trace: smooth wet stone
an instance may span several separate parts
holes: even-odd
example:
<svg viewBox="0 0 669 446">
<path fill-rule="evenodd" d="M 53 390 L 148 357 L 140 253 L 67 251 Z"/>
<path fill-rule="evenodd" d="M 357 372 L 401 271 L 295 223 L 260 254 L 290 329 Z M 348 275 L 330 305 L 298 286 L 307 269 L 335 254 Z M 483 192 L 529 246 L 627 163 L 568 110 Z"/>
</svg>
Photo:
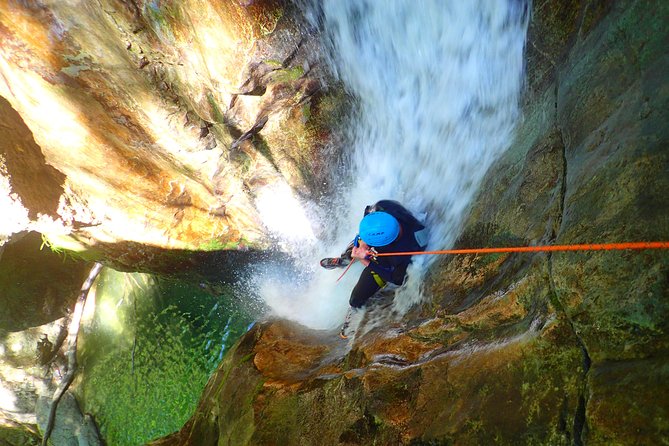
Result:
<svg viewBox="0 0 669 446">
<path fill-rule="evenodd" d="M 667 438 L 667 284 L 669 255 L 665 252 L 607 252 L 445 257 L 434 264 L 425 283 L 434 299 L 399 322 L 390 320 L 342 347 L 332 347 L 328 340 L 314 344 L 314 336 L 298 334 L 283 322 L 271 321 L 253 328 L 239 343 L 212 378 L 195 414 L 182 430 L 153 444 L 215 444 L 233 439 L 238 444 L 658 444 Z M 664 240 L 669 223 L 667 153 L 666 27 L 667 7 L 660 1 L 651 8 L 627 1 L 611 2 L 535 3 L 528 45 L 528 90 L 524 99 L 524 114 L 512 146 L 488 173 L 456 245 L 462 247 L 648 240 Z"/>
</svg>

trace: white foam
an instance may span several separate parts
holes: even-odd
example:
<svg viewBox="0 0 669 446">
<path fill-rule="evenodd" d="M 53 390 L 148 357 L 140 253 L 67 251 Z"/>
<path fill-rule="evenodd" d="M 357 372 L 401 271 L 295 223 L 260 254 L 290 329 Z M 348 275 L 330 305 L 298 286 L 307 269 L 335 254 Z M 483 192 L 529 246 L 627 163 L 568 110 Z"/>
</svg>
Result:
<svg viewBox="0 0 669 446">
<path fill-rule="evenodd" d="M 286 183 L 277 182 L 260 189 L 256 198 L 256 207 L 263 222 L 271 234 L 277 238 L 287 248 L 303 244 L 312 244 L 316 242 L 316 238 L 311 226 L 310 220 L 305 209 L 305 204 L 298 199 Z"/>
<path fill-rule="evenodd" d="M 415 213 L 425 215 L 430 231 L 428 249 L 444 249 L 453 243 L 463 219 L 485 172 L 509 145 L 517 116 L 523 69 L 523 52 L 528 17 L 524 10 L 525 2 L 516 0 L 462 1 L 424 0 L 420 1 L 326 0 L 319 6 L 324 30 L 331 44 L 333 69 L 358 100 L 359 109 L 347 132 L 350 143 L 350 188 L 342 191 L 345 208 L 322 210 L 332 227 L 319 227 L 316 233 L 329 233 L 328 241 L 302 247 L 300 256 L 306 265 L 316 265 L 320 257 L 337 255 L 354 235 L 365 205 L 387 198 L 399 200 Z M 340 271 L 315 271 L 309 266 L 311 277 L 290 290 L 287 278 L 261 286 L 264 299 L 277 314 L 315 328 L 325 328 L 342 323 L 351 287 L 357 278 L 357 271 L 350 271 L 340 284 L 332 285 Z M 397 292 L 394 309 L 401 314 L 424 298 L 421 286 L 426 269 L 435 258 L 414 256 L 407 283 Z"/>
</svg>

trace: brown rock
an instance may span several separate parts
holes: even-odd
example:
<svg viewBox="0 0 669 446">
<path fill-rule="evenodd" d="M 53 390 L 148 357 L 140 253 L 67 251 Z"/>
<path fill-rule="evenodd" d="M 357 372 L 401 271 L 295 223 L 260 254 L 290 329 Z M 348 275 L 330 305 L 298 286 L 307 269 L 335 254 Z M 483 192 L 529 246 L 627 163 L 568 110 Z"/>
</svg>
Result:
<svg viewBox="0 0 669 446">
<path fill-rule="evenodd" d="M 402 322 L 374 329 L 356 339 L 350 349 L 333 347 L 315 335 L 295 334 L 284 323 L 270 322 L 247 334 L 214 377 L 197 412 L 178 435 L 197 442 L 206 431 L 208 445 L 234 438 L 237 444 L 658 444 L 667 437 L 667 284 L 669 256 L 660 251 L 475 256 L 442 259 L 433 266 L 426 283 L 433 301 L 406 316 Z M 666 239 L 669 223 L 667 159 L 667 98 L 666 77 L 667 5 L 656 1 L 652 7 L 632 2 L 585 2 L 535 2 L 528 48 L 529 90 L 525 99 L 524 117 L 512 146 L 487 175 L 457 244 L 464 247 Z M 223 411 L 229 416 L 232 396 L 249 402 L 217 426 L 205 415 Z M 239 361 L 245 351 L 256 352 L 254 363 Z M 251 391 L 233 394 L 240 384 Z"/>
</svg>

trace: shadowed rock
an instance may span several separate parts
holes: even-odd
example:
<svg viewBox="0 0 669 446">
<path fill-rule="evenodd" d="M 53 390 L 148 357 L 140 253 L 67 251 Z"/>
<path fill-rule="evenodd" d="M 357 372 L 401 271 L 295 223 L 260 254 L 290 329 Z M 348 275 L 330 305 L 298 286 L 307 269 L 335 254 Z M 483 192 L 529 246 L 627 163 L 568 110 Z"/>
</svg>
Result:
<svg viewBox="0 0 669 446">
<path fill-rule="evenodd" d="M 663 251 L 442 257 L 432 268 L 425 284 L 433 300 L 399 322 L 389 320 L 344 346 L 317 340 L 326 333 L 301 334 L 280 321 L 266 322 L 244 336 L 210 381 L 195 414 L 182 430 L 153 444 L 613 444 L 657 444 L 669 435 L 667 344 L 669 254 Z M 669 91 L 666 87 L 667 6 L 661 1 L 649 6 L 623 1 L 615 2 L 535 2 L 528 44 L 528 89 L 524 98 L 524 116 L 511 147 L 488 173 L 456 245 L 466 247 L 649 240 L 666 240 L 669 226 L 669 156 L 666 150 Z"/>
</svg>

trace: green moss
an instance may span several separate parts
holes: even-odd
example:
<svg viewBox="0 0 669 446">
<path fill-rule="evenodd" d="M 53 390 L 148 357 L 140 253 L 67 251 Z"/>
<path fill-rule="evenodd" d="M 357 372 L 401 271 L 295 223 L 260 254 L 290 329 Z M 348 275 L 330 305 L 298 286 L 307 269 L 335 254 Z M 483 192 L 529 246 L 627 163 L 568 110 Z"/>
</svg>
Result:
<svg viewBox="0 0 669 446">
<path fill-rule="evenodd" d="M 53 244 L 48 238 L 45 234 L 41 234 L 42 242 L 40 248 L 40 250 L 42 250 L 46 247 L 50 249 L 53 253 L 60 254 L 64 253 L 64 249 L 60 247 Z"/>
<path fill-rule="evenodd" d="M 242 237 L 237 241 L 233 241 L 223 242 L 217 239 L 213 239 L 201 244 L 197 245 L 194 249 L 200 251 L 213 251 L 236 250 L 241 246 L 245 246 L 249 247 L 253 245 L 249 241 Z"/>
<path fill-rule="evenodd" d="M 590 401 L 586 411 L 588 427 L 585 444 L 666 444 L 669 437 L 669 407 L 666 401 L 669 366 L 664 358 L 613 362 L 594 366 L 590 373 L 589 383 Z"/>
<path fill-rule="evenodd" d="M 255 19 L 258 26 L 260 33 L 260 37 L 264 37 L 269 35 L 275 31 L 278 21 L 283 17 L 284 13 L 284 8 L 280 6 L 270 9 L 263 9 L 263 14 Z"/>
<path fill-rule="evenodd" d="M 296 66 L 290 68 L 282 69 L 274 71 L 272 75 L 272 81 L 279 83 L 287 83 L 292 82 L 298 79 L 304 75 L 304 69 L 300 66 Z"/>
<path fill-rule="evenodd" d="M 41 438 L 34 427 L 30 425 L 22 426 L 21 425 L 13 426 L 11 424 L 7 426 L 0 426 L 0 445 L 15 446 L 37 446 L 41 444 Z"/>
<path fill-rule="evenodd" d="M 275 437 L 278 444 L 291 444 L 293 439 L 299 432 L 299 428 L 301 416 L 299 408 L 299 401 L 297 395 L 286 396 L 275 398 L 270 406 L 264 412 L 265 419 L 263 425 L 265 431 Z"/>
<path fill-rule="evenodd" d="M 263 62 L 270 67 L 276 68 L 280 68 L 283 66 L 281 61 L 274 59 L 270 59 Z"/>
<path fill-rule="evenodd" d="M 483 432 L 484 430 L 484 424 L 481 420 L 477 419 L 473 420 L 467 420 L 465 424 L 465 431 L 467 431 L 470 433 L 478 434 Z"/>
<path fill-rule="evenodd" d="M 200 244 L 197 249 L 203 251 L 213 251 L 222 250 L 226 249 L 226 244 L 225 244 L 220 241 L 216 239 L 213 239 L 208 242 Z"/>
<path fill-rule="evenodd" d="M 346 124 L 346 118 L 350 113 L 352 99 L 346 94 L 343 85 L 335 85 L 323 95 L 318 94 L 314 96 L 311 106 L 307 123 L 307 127 L 310 131 L 318 133 L 336 131 Z"/>
<path fill-rule="evenodd" d="M 410 446 L 451 446 L 455 444 L 455 440 L 449 436 L 445 436 L 435 439 L 422 439 L 418 438 L 411 441 Z M 501 443 L 496 442 L 495 445 L 500 445 Z"/>
<path fill-rule="evenodd" d="M 46 234 L 41 234 L 42 242 L 40 246 L 40 250 L 47 248 L 52 252 L 62 257 L 63 261 L 69 260 L 96 261 L 103 257 L 102 253 L 92 248 L 82 245 L 74 238 L 66 236 L 50 236 Z"/>
<path fill-rule="evenodd" d="M 218 105 L 215 99 L 213 94 L 211 92 L 207 92 L 206 97 L 207 101 L 211 108 L 212 117 L 213 117 L 216 123 L 222 124 L 226 124 L 226 119 L 224 114 L 221 109 Z"/>
<path fill-rule="evenodd" d="M 244 153 L 244 156 L 241 158 L 240 169 L 242 176 L 249 174 L 252 164 L 252 160 L 249 156 Z"/>
<path fill-rule="evenodd" d="M 496 262 L 501 258 L 509 255 L 505 253 L 491 253 L 489 254 L 477 255 L 474 261 L 476 268 L 482 268 Z"/>
<path fill-rule="evenodd" d="M 244 356 L 238 361 L 238 365 L 240 365 L 248 361 L 254 357 L 255 355 L 256 354 L 252 352 Z"/>
<path fill-rule="evenodd" d="M 310 102 L 306 102 L 302 107 L 301 111 L 302 113 L 303 119 L 304 121 L 308 121 L 311 117 L 311 104 Z"/>
</svg>

